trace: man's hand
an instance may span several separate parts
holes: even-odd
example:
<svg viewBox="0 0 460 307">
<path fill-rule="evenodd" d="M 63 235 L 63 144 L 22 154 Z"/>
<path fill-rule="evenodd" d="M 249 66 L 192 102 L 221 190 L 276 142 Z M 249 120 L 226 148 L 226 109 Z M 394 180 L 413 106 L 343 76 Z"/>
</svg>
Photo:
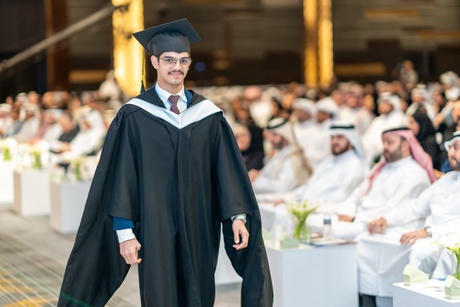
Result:
<svg viewBox="0 0 460 307">
<path fill-rule="evenodd" d="M 429 235 L 426 230 L 425 230 L 421 229 L 423 230 L 419 230 L 408 232 L 406 233 L 401 236 L 400 243 L 403 245 L 413 245 L 416 241 L 417 239 L 421 238 L 425 238 L 429 237 Z"/>
<path fill-rule="evenodd" d="M 338 215 L 338 220 L 341 221 L 348 222 L 352 222 L 354 221 L 354 217 L 353 216 L 345 215 Z"/>
<path fill-rule="evenodd" d="M 283 199 L 278 199 L 276 200 L 275 200 L 272 202 L 275 207 L 285 203 L 287 202 Z"/>
<path fill-rule="evenodd" d="M 247 230 L 243 221 L 238 219 L 235 219 L 232 224 L 232 228 L 234 235 L 234 240 L 235 244 L 232 246 L 237 250 L 239 250 L 248 247 L 249 233 Z M 240 236 L 242 240 L 240 241 Z"/>
<path fill-rule="evenodd" d="M 123 241 L 120 245 L 120 253 L 125 260 L 125 262 L 129 265 L 139 264 L 142 260 L 141 258 L 138 258 L 138 252 L 141 248 L 141 244 L 139 243 L 137 239 L 130 239 L 132 240 Z"/>
<path fill-rule="evenodd" d="M 248 174 L 251 182 L 252 182 L 259 176 L 260 172 L 258 170 L 252 169 L 248 172 Z"/>
<path fill-rule="evenodd" d="M 385 230 L 387 226 L 387 221 L 384 217 L 380 217 L 380 218 L 374 220 L 369 223 L 368 228 L 369 233 L 374 234 L 372 233 L 377 233 L 382 234 Z"/>
</svg>

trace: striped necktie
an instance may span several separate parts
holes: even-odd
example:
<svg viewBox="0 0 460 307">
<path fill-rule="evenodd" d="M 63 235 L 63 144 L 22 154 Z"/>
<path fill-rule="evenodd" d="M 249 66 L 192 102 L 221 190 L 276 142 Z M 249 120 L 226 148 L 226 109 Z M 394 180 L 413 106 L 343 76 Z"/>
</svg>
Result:
<svg viewBox="0 0 460 307">
<path fill-rule="evenodd" d="M 170 110 L 176 114 L 180 114 L 180 112 L 177 106 L 178 98 L 179 100 L 179 95 L 171 95 L 168 99 L 171 103 L 172 104 Z"/>
</svg>

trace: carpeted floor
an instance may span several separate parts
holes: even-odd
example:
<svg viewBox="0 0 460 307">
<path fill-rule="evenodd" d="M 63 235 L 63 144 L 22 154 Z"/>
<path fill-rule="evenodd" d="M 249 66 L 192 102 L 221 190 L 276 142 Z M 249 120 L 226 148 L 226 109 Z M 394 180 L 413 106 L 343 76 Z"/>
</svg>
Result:
<svg viewBox="0 0 460 307">
<path fill-rule="evenodd" d="M 62 235 L 55 232 L 49 227 L 48 217 L 23 217 L 19 216 L 6 207 L 0 207 L 0 307 L 32 307 L 56 306 L 64 269 L 74 241 L 74 235 Z M 130 271 L 122 286 L 117 291 L 107 305 L 117 307 L 140 306 L 137 276 L 137 270 L 134 266 Z M 241 284 L 218 285 L 215 306 L 220 307 L 233 307 L 240 306 L 240 292 Z"/>
</svg>

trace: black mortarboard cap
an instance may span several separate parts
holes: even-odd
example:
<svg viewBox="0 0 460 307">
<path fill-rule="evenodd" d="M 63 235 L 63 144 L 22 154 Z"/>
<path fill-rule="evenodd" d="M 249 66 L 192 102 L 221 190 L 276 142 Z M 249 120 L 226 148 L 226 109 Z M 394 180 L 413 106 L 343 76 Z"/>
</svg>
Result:
<svg viewBox="0 0 460 307">
<path fill-rule="evenodd" d="M 195 30 L 187 19 L 183 18 L 178 20 L 162 24 L 132 34 L 147 51 L 151 55 L 158 56 L 165 52 L 188 52 L 190 55 L 190 43 L 197 42 L 201 40 Z"/>
</svg>

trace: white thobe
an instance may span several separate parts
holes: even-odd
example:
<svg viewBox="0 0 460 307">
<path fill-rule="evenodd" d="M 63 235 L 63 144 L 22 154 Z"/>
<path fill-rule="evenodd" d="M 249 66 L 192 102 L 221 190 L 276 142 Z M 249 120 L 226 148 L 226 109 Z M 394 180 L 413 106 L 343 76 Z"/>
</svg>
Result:
<svg viewBox="0 0 460 307">
<path fill-rule="evenodd" d="M 444 175 L 424 191 L 420 195 L 416 200 L 412 200 L 400 207 L 394 209 L 383 215 L 387 219 L 388 227 L 384 235 L 363 235 L 357 238 L 358 244 L 358 261 L 360 286 L 360 292 L 362 293 L 380 296 L 392 296 L 392 283 L 397 282 L 402 282 L 402 272 L 406 264 L 410 263 L 430 275 L 438 261 L 442 248 L 432 242 L 446 233 L 457 231 L 460 224 L 460 206 L 458 206 L 458 200 L 460 196 L 460 172 L 451 172 Z M 418 239 L 413 246 L 402 246 L 399 242 L 401 235 L 411 229 L 402 226 L 421 219 L 426 219 L 425 225 L 432 228 L 432 238 Z M 422 227 L 423 223 L 418 228 Z"/>
<path fill-rule="evenodd" d="M 359 107 L 355 108 L 351 108 L 347 106 L 342 106 L 340 109 L 339 117 L 341 121 L 349 123 L 351 123 L 356 126 L 357 121 L 357 117 L 360 109 Z"/>
<path fill-rule="evenodd" d="M 42 138 L 42 140 L 43 140 L 49 143 L 53 142 L 59 139 L 63 132 L 62 126 L 58 123 L 54 123 L 48 127 Z"/>
<path fill-rule="evenodd" d="M 444 249 L 439 258 L 432 276 L 433 279 L 438 279 L 443 280 L 443 279 L 457 271 L 457 261 L 456 257 L 454 253 L 447 249 Z"/>
<path fill-rule="evenodd" d="M 373 119 L 367 130 L 362 137 L 362 141 L 367 160 L 372 162 L 381 155 L 383 148 L 381 138 L 382 132 L 388 129 L 402 126 L 407 125 L 407 119 L 404 113 L 400 111 L 393 111 L 390 113 L 381 115 Z"/>
<path fill-rule="evenodd" d="M 292 190 L 300 186 L 309 178 L 310 174 L 305 165 L 305 161 L 301 151 L 296 146 L 288 145 L 279 151 L 276 155 L 272 157 L 262 169 L 258 177 L 253 182 L 253 188 L 255 193 L 284 193 Z"/>
<path fill-rule="evenodd" d="M 33 117 L 23 122 L 23 124 L 21 128 L 17 134 L 13 137 L 19 142 L 25 142 L 33 138 L 37 133 L 40 125 L 40 121 L 38 117 Z"/>
<path fill-rule="evenodd" d="M 331 124 L 331 120 L 327 120 L 322 123 L 314 125 L 308 130 L 308 134 L 307 139 L 303 139 L 300 143 L 303 149 L 305 157 L 307 158 L 311 165 L 314 170 L 318 167 L 321 161 L 331 154 L 330 135 L 329 128 Z"/>
<path fill-rule="evenodd" d="M 257 126 L 262 127 L 266 127 L 273 113 L 272 109 L 273 110 L 271 101 L 267 100 L 262 100 L 258 101 L 250 102 L 249 107 L 250 113 Z"/>
<path fill-rule="evenodd" d="M 106 129 L 101 115 L 97 110 L 93 110 L 86 114 L 85 118 L 89 121 L 91 125 L 91 129 L 84 129 L 80 130 L 73 140 L 70 143 L 71 150 L 63 154 L 64 157 L 69 159 L 77 157 L 82 155 L 86 155 L 99 150 L 102 144 L 104 138 L 106 134 Z"/>
<path fill-rule="evenodd" d="M 424 225 L 431 227 L 432 237 L 421 240 L 417 240 L 411 249 L 409 260 L 411 264 L 421 269 L 426 273 L 431 275 L 434 269 L 440 253 L 439 248 L 432 248 L 431 244 L 434 240 L 442 235 L 449 233 L 456 232 L 460 224 L 460 207 L 458 203 L 460 198 L 460 172 L 454 171 L 445 174 L 433 184 L 430 188 L 423 192 L 417 200 L 399 209 L 384 215 L 389 226 L 401 225 L 416 219 L 424 219 L 429 218 Z"/>
<path fill-rule="evenodd" d="M 332 227 L 333 234 L 338 237 L 352 240 L 359 234 L 365 231 L 369 222 L 412 199 L 417 198 L 423 190 L 430 186 L 430 180 L 425 169 L 424 169 L 410 156 L 397 161 L 385 164 L 375 179 L 370 190 L 364 196 L 363 193 L 367 190 L 369 183 L 368 179 L 364 180 L 353 192 L 347 199 L 339 210 L 338 214 L 344 214 L 356 217 L 353 223 L 337 221 Z"/>
<path fill-rule="evenodd" d="M 368 172 L 368 167 L 366 162 L 358 156 L 354 150 L 350 150 L 337 156 L 332 155 L 324 159 L 320 164 L 308 182 L 304 186 L 297 195 L 297 199 L 328 203 L 335 202 L 343 202 L 352 192 L 365 178 Z"/>
<path fill-rule="evenodd" d="M 368 172 L 368 167 L 366 162 L 359 158 L 354 150 L 350 150 L 337 156 L 331 156 L 326 158 L 319 166 L 307 183 L 297 189 L 288 195 L 278 196 L 278 199 L 282 198 L 288 201 L 302 201 L 307 200 L 311 206 L 321 206 L 315 212 L 332 210 L 335 204 L 339 204 L 347 198 L 350 194 L 363 180 Z M 263 203 L 260 207 L 262 217 L 265 228 L 275 233 L 275 227 L 281 227 L 290 232 L 292 228 L 292 221 L 291 214 L 286 210 L 284 205 L 275 206 Z M 308 220 L 317 219 L 323 218 L 311 216 Z M 277 199 L 271 195 L 271 199 Z"/>
</svg>

